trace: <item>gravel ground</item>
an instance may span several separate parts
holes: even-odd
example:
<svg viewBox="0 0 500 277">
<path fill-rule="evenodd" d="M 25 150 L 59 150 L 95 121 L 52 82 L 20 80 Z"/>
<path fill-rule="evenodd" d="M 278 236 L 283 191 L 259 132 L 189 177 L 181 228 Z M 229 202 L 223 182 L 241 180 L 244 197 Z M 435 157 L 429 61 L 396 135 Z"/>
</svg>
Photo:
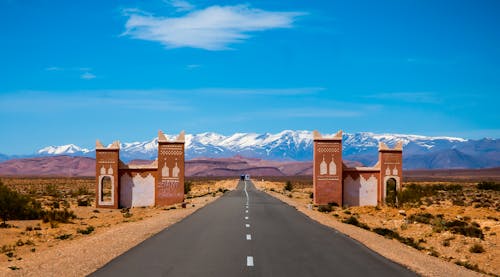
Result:
<svg viewBox="0 0 500 277">
<path fill-rule="evenodd" d="M 409 268 L 420 275 L 427 276 L 485 276 L 485 275 L 469 270 L 465 268 L 422 253 L 415 249 L 394 240 L 387 239 L 375 233 L 347 224 L 339 222 L 330 216 L 320 212 L 308 209 L 307 206 L 293 199 L 276 192 L 266 191 L 268 193 L 278 199 L 296 208 L 296 209 L 312 219 L 322 224 L 333 228 L 358 241 L 367 247 L 385 257 Z"/>
</svg>

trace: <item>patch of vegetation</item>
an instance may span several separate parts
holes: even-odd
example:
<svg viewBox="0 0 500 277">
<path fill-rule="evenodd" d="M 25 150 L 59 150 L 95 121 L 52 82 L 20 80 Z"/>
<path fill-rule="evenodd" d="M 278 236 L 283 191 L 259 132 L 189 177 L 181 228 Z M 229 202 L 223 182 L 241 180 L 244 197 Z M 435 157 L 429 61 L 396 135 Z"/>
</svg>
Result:
<svg viewBox="0 0 500 277">
<path fill-rule="evenodd" d="M 439 191 L 448 191 L 457 192 L 462 190 L 462 186 L 458 184 L 454 184 L 446 185 L 442 184 L 428 185 L 419 185 L 414 183 L 404 187 L 402 191 L 398 193 L 398 203 L 404 205 L 404 204 L 409 205 L 422 205 L 422 197 L 427 197 L 435 195 Z"/>
<path fill-rule="evenodd" d="M 428 213 L 419 213 L 417 214 L 413 214 L 408 217 L 408 220 L 413 222 L 417 222 L 427 224 L 429 224 L 434 217 L 432 214 Z"/>
<path fill-rule="evenodd" d="M 130 213 L 130 209 L 128 208 L 123 208 L 121 211 L 123 217 L 125 218 L 129 218 L 133 216 L 133 215 L 134 214 Z"/>
<path fill-rule="evenodd" d="M 369 226 L 367 224 L 360 222 L 359 221 L 356 217 L 352 216 L 350 216 L 350 217 L 342 221 L 344 223 L 353 225 L 367 230 L 371 230 Z"/>
<path fill-rule="evenodd" d="M 418 250 L 420 250 L 424 249 L 424 248 L 420 246 L 420 242 L 415 242 L 413 238 L 409 238 L 400 236 L 399 233 L 396 232 L 386 228 L 375 228 L 371 230 L 375 231 L 374 232 L 387 238 L 394 239 L 395 239 Z"/>
<path fill-rule="evenodd" d="M 284 188 L 285 191 L 291 191 L 293 190 L 293 186 L 291 181 L 286 181 Z"/>
<path fill-rule="evenodd" d="M 55 238 L 60 240 L 64 240 L 68 239 L 72 237 L 72 234 L 64 234 L 60 235 L 55 237 Z"/>
<path fill-rule="evenodd" d="M 12 270 L 19 270 L 22 268 L 15 266 L 9 266 L 8 268 Z"/>
<path fill-rule="evenodd" d="M 332 206 L 328 205 L 319 205 L 318 207 L 318 211 L 321 212 L 328 213 L 332 211 Z"/>
<path fill-rule="evenodd" d="M 228 189 L 224 188 L 220 188 L 219 187 L 218 192 L 224 193 L 223 194 L 229 191 Z"/>
<path fill-rule="evenodd" d="M 78 233 L 85 235 L 91 234 L 95 229 L 93 226 L 89 226 L 85 229 L 79 229 L 78 227 L 77 232 Z"/>
<path fill-rule="evenodd" d="M 484 238 L 484 235 L 480 227 L 477 223 L 472 223 L 470 224 L 464 221 L 456 220 L 452 220 L 454 221 L 447 222 L 445 223 L 445 227 L 451 232 L 455 234 L 460 234 L 466 236 L 472 237 L 476 237 L 482 239 Z"/>
<path fill-rule="evenodd" d="M 62 194 L 60 190 L 56 188 L 58 187 L 57 186 L 53 184 L 49 184 L 45 186 L 45 189 L 44 194 L 50 196 L 52 196 L 58 198 L 62 197 Z"/>
<path fill-rule="evenodd" d="M 477 184 L 477 188 L 481 190 L 489 190 L 500 191 L 500 183 L 490 182 L 484 181 Z"/>
<path fill-rule="evenodd" d="M 476 243 L 469 248 L 469 252 L 474 253 L 481 253 L 485 252 L 485 251 L 484 247 L 480 244 L 478 243 Z"/>
<path fill-rule="evenodd" d="M 473 271 L 484 273 L 484 271 L 480 270 L 477 264 L 472 264 L 467 261 L 456 261 L 455 264 L 459 265 L 471 270 L 475 270 Z"/>
<path fill-rule="evenodd" d="M 92 206 L 92 201 L 91 197 L 85 196 L 83 197 L 78 197 L 77 201 L 77 205 L 80 206 L 84 206 L 84 207 L 88 206 Z"/>
<path fill-rule="evenodd" d="M 3 222 L 2 225 L 6 227 L 9 225 L 5 221 L 10 220 L 39 219 L 41 215 L 42 211 L 41 204 L 30 196 L 24 195 L 10 189 L 4 185 L 0 181 L 0 216 Z"/>
<path fill-rule="evenodd" d="M 185 181 L 184 184 L 184 194 L 188 194 L 191 190 L 193 183 L 190 181 Z"/>
<path fill-rule="evenodd" d="M 61 210 L 57 210 L 53 209 L 48 211 L 44 211 L 42 214 L 42 218 L 43 222 L 48 223 L 46 222 L 55 223 L 69 223 L 70 221 L 71 220 L 76 218 L 76 216 L 73 211 L 69 210 L 65 208 L 65 209 Z"/>
</svg>

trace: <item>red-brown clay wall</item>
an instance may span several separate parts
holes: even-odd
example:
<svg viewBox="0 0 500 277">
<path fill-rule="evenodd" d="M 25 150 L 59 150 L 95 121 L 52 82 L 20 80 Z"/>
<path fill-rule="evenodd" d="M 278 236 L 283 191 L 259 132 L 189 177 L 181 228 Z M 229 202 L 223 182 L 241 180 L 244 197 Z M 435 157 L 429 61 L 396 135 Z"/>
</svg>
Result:
<svg viewBox="0 0 500 277">
<path fill-rule="evenodd" d="M 115 209 L 119 207 L 119 195 L 120 191 L 119 180 L 119 149 L 97 149 L 96 152 L 96 207 L 101 208 L 113 208 Z M 101 198 L 100 182 L 102 178 L 106 177 L 106 176 L 111 178 L 113 183 L 112 201 L 103 202 Z"/>
<path fill-rule="evenodd" d="M 379 150 L 380 176 L 379 181 L 379 185 L 378 200 L 380 204 L 384 203 L 385 197 L 386 187 L 386 183 L 389 178 L 394 178 L 397 183 L 397 189 L 401 191 L 402 175 L 402 150 Z"/>
<path fill-rule="evenodd" d="M 158 150 L 158 167 L 155 192 L 155 206 L 165 206 L 184 202 L 184 142 L 165 142 L 159 141 Z"/>
<path fill-rule="evenodd" d="M 342 196 L 343 196 L 342 187 L 342 139 L 326 139 L 324 140 L 314 140 L 313 161 L 314 159 L 313 170 L 314 202 L 316 204 L 321 204 L 336 203 L 341 206 L 343 205 Z"/>
</svg>

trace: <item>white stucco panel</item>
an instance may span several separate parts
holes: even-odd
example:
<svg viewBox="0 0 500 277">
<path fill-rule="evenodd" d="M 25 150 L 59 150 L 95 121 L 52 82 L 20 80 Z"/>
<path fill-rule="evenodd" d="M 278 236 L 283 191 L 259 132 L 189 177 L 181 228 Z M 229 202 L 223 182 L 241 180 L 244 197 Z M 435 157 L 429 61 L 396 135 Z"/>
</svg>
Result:
<svg viewBox="0 0 500 277">
<path fill-rule="evenodd" d="M 350 206 L 377 206 L 377 178 L 373 174 L 370 178 L 366 179 L 362 176 L 356 179 L 354 179 L 349 176 L 344 180 L 344 203 Z"/>
<path fill-rule="evenodd" d="M 129 174 L 126 173 L 121 177 L 120 182 L 120 207 L 134 207 L 149 206 L 153 206 L 155 202 L 155 178 L 150 174 L 143 178 L 140 174 L 138 174 L 132 178 Z"/>
</svg>

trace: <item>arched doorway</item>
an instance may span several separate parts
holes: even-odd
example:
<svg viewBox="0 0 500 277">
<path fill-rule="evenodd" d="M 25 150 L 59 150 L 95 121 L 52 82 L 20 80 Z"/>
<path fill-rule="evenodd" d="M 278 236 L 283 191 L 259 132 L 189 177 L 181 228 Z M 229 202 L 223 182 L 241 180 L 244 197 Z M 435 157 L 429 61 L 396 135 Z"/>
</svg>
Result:
<svg viewBox="0 0 500 277">
<path fill-rule="evenodd" d="M 113 187 L 112 180 L 110 176 L 103 176 L 100 183 L 101 187 L 100 188 L 100 198 L 101 202 L 111 202 L 113 201 L 112 197 Z"/>
<path fill-rule="evenodd" d="M 397 182 L 395 178 L 389 178 L 386 182 L 386 191 L 385 200 L 386 204 L 392 206 L 396 206 L 397 204 Z"/>
</svg>

